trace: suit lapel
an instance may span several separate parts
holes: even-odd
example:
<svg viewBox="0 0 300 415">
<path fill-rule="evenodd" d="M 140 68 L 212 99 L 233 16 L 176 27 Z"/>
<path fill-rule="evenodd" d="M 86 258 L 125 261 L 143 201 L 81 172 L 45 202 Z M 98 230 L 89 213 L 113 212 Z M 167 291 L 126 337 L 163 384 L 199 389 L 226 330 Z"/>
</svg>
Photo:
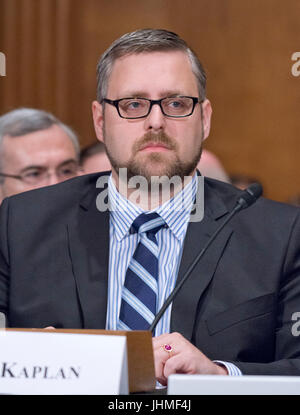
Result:
<svg viewBox="0 0 300 415">
<path fill-rule="evenodd" d="M 173 302 L 171 318 L 171 331 L 178 331 L 187 339 L 191 340 L 198 304 L 201 297 L 204 293 L 212 278 L 215 270 L 229 238 L 232 233 L 231 227 L 228 224 L 217 237 L 197 264 L 187 280 L 178 293 Z M 202 222 L 191 222 L 189 224 L 184 244 L 182 258 L 177 279 L 177 284 L 184 276 L 188 268 L 213 234 L 220 225 L 223 219 L 219 220 L 228 212 L 226 207 L 216 194 L 205 185 L 205 213 Z"/>
<path fill-rule="evenodd" d="M 95 186 L 82 200 L 77 210 L 67 226 L 71 259 L 81 308 L 83 317 L 83 322 L 84 328 L 91 328 L 104 329 L 106 321 L 107 295 L 108 266 L 109 258 L 109 211 L 99 212 L 96 206 L 96 200 L 97 194 Z"/>
</svg>

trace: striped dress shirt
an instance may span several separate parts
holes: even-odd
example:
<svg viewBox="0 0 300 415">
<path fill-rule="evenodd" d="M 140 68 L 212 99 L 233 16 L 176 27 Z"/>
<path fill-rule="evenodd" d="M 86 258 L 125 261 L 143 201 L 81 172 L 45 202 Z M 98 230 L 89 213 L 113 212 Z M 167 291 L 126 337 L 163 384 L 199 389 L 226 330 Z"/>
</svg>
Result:
<svg viewBox="0 0 300 415">
<path fill-rule="evenodd" d="M 121 301 L 121 294 L 127 268 L 139 241 L 139 234 L 129 232 L 134 220 L 144 211 L 137 205 L 133 203 L 118 192 L 111 176 L 108 183 L 108 193 L 110 208 L 110 238 L 108 292 L 106 330 L 117 330 Z M 190 182 L 170 200 L 153 210 L 162 217 L 168 226 L 159 230 L 156 236 L 159 249 L 158 261 L 159 265 L 157 313 L 172 291 L 175 285 L 181 258 L 184 240 L 191 212 L 197 192 L 197 175 L 195 174 Z M 172 304 L 171 303 L 155 328 L 155 336 L 170 332 L 170 320 Z M 241 375 L 240 370 L 230 363 L 215 361 L 220 364 L 225 365 L 230 375 Z"/>
</svg>

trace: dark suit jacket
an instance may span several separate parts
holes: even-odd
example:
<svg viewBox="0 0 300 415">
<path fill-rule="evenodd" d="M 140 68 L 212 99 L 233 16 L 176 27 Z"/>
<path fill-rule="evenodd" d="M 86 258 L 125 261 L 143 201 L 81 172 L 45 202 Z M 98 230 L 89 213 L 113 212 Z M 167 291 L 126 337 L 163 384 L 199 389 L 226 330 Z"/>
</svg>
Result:
<svg viewBox="0 0 300 415">
<path fill-rule="evenodd" d="M 253 205 L 237 214 L 219 235 L 195 269 L 175 299 L 172 307 L 171 330 L 180 332 L 210 358 L 234 362 L 246 374 L 300 375 L 300 339 L 292 333 L 292 314 L 300 311 L 300 209 L 261 198 Z M 0 232 L 0 308 L 7 316 L 10 327 L 99 328 L 105 328 L 106 315 L 109 248 L 109 212 L 99 212 L 96 207 L 96 198 L 100 190 L 96 188 L 97 174 L 76 178 L 60 184 L 17 195 L 4 201 L 1 207 Z M 182 278 L 187 268 L 215 230 L 226 217 L 240 195 L 240 191 L 230 185 L 206 178 L 205 183 L 205 215 L 203 221 L 189 223 L 178 279 Z"/>
</svg>

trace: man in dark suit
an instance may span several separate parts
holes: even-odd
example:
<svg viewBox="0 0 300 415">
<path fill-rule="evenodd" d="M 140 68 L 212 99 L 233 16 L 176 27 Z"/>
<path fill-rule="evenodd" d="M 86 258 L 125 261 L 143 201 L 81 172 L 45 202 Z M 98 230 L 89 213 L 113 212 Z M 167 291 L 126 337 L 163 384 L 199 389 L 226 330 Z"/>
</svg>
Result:
<svg viewBox="0 0 300 415">
<path fill-rule="evenodd" d="M 116 329 L 122 328 L 140 329 L 139 324 L 151 322 L 150 296 L 154 293 L 157 311 L 210 237 L 233 209 L 241 191 L 228 184 L 211 179 L 200 180 L 196 172 L 203 141 L 209 134 L 211 106 L 205 95 L 205 74 L 200 63 L 182 39 L 173 33 L 159 30 L 142 30 L 127 35 L 116 41 L 102 57 L 98 67 L 98 98 L 93 104 L 94 125 L 98 139 L 104 142 L 112 167 L 112 174 L 106 173 L 83 176 L 58 185 L 22 194 L 5 200 L 1 209 L 0 240 L 0 311 L 6 313 L 9 327 L 101 328 Z M 300 217 L 298 208 L 259 198 L 256 203 L 236 215 L 222 231 L 199 262 L 156 328 L 153 344 L 157 379 L 164 385 L 170 373 L 300 375 L 300 346 L 294 326 L 294 317 L 300 306 Z M 162 175 L 170 179 L 179 176 L 184 186 L 174 184 L 168 197 L 161 186 L 154 198 L 150 190 Z M 204 201 L 204 215 L 202 220 L 190 221 L 193 202 L 200 195 Z M 133 293 L 136 286 L 149 293 L 144 303 L 138 292 Z M 133 183 L 138 176 L 141 188 L 137 199 Z M 152 221 L 136 224 L 144 216 Z"/>
</svg>

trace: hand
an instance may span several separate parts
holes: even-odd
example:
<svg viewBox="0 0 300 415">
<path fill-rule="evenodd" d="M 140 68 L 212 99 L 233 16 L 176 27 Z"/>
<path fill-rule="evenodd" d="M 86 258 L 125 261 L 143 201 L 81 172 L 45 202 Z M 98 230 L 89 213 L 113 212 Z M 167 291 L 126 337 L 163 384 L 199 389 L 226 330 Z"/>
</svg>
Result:
<svg viewBox="0 0 300 415">
<path fill-rule="evenodd" d="M 169 375 L 177 373 L 190 374 L 204 374 L 227 375 L 227 371 L 225 367 L 216 364 L 210 360 L 198 349 L 187 340 L 180 333 L 173 333 L 169 334 L 165 334 L 153 338 L 153 344 L 155 368 L 156 379 L 163 385 L 167 386 L 167 379 Z M 168 352 L 164 349 L 164 345 L 171 345 L 172 351 Z"/>
</svg>

